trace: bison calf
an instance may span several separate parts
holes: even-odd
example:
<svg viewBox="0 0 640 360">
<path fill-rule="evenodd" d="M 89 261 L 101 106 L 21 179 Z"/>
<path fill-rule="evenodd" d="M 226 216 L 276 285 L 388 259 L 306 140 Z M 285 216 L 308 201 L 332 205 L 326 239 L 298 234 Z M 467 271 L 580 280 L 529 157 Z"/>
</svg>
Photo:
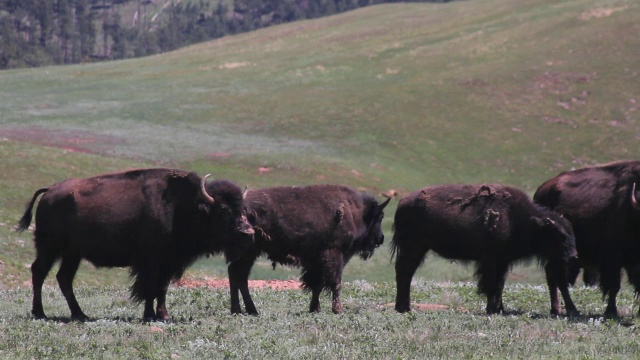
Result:
<svg viewBox="0 0 640 360">
<path fill-rule="evenodd" d="M 36 191 L 17 227 L 18 232 L 27 229 L 32 219 L 32 209 L 39 195 L 44 193 L 38 205 L 36 213 L 35 246 L 37 255 L 32 267 L 33 301 L 32 314 L 37 318 L 45 318 L 42 302 L 41 291 L 44 280 L 56 260 L 62 259 L 56 278 L 70 309 L 72 320 L 87 320 L 75 297 L 72 284 L 81 259 L 86 259 L 98 267 L 130 267 L 135 281 L 131 288 L 131 295 L 134 300 L 145 303 L 144 320 L 165 320 L 169 318 L 165 302 L 169 281 L 179 279 L 187 267 L 201 255 L 222 252 L 231 260 L 252 243 L 253 230 L 243 214 L 243 195 L 239 187 L 227 181 L 205 182 L 206 176 L 201 179 L 194 173 L 168 169 L 143 169 L 103 175 L 84 179 L 70 179 Z M 155 312 L 153 306 L 157 298 L 157 306 Z"/>
<path fill-rule="evenodd" d="M 241 313 L 238 291 L 242 294 L 246 310 L 250 314 L 257 314 L 257 310 L 251 298 L 248 287 L 248 279 L 250 271 L 257 257 L 264 253 L 274 263 L 302 267 L 302 280 L 304 289 L 312 292 L 312 297 L 309 309 L 313 312 L 320 310 L 319 295 L 323 289 L 332 291 L 332 311 L 336 314 L 342 312 L 340 297 L 341 281 L 344 266 L 354 254 L 359 253 L 362 259 L 368 259 L 383 242 L 384 237 L 381 228 L 384 208 L 389 201 L 379 204 L 373 197 L 359 193 L 347 187 L 330 185 L 318 185 L 303 187 L 278 187 L 248 191 L 245 202 L 248 218 L 256 231 L 256 242 L 252 249 L 246 252 L 243 257 L 231 262 L 228 268 L 229 273 L 231 297 L 231 313 Z"/>
<path fill-rule="evenodd" d="M 634 287 L 636 296 L 640 295 L 640 204 L 637 197 L 640 193 L 637 185 L 640 181 L 640 161 L 621 161 L 612 163 L 564 172 L 543 183 L 534 194 L 534 201 L 555 210 L 563 215 L 572 222 L 576 236 L 576 244 L 581 263 L 585 268 L 585 284 L 599 284 L 601 292 L 608 301 L 604 316 L 613 317 L 619 316 L 616 301 L 621 285 L 622 268 L 626 271 L 630 282 Z"/>
<path fill-rule="evenodd" d="M 428 251 L 432 250 L 445 258 L 477 262 L 476 274 L 479 278 L 478 292 L 487 296 L 486 313 L 493 314 L 504 310 L 502 295 L 507 273 L 514 262 L 534 257 L 545 266 L 546 276 L 551 298 L 551 314 L 560 314 L 560 303 L 557 291 L 559 286 L 565 302 L 567 313 L 574 314 L 578 313 L 569 295 L 566 272 L 569 260 L 576 257 L 575 241 L 570 222 L 555 213 L 533 204 L 526 194 L 515 188 L 498 185 L 447 185 L 426 188 L 412 193 L 400 200 L 395 216 L 392 252 L 397 255 L 395 267 L 397 287 L 396 310 L 400 312 L 410 311 L 410 284 L 416 270 L 424 260 Z"/>
</svg>

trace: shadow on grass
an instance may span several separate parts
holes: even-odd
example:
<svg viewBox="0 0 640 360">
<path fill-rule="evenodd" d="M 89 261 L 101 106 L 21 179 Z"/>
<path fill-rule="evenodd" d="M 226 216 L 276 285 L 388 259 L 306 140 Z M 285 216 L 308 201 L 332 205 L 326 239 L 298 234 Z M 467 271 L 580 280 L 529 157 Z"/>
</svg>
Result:
<svg viewBox="0 0 640 360">
<path fill-rule="evenodd" d="M 636 326 L 636 317 L 623 317 L 619 316 L 615 317 L 607 317 L 602 314 L 592 314 L 566 315 L 557 315 L 533 313 L 516 310 L 511 310 L 509 311 L 503 311 L 500 315 L 507 316 L 526 316 L 532 319 L 566 319 L 570 322 L 575 323 L 582 323 L 589 324 L 594 323 L 613 322 L 625 327 Z"/>
<path fill-rule="evenodd" d="M 172 318 L 169 320 L 164 321 L 158 320 L 145 320 L 139 317 L 131 316 L 122 317 L 124 316 L 106 317 L 99 318 L 93 317 L 87 317 L 87 319 L 83 321 L 79 320 L 75 320 L 70 317 L 56 316 L 47 316 L 49 317 L 39 319 L 31 317 L 32 320 L 38 320 L 66 324 L 79 323 L 77 324 L 86 323 L 90 323 L 102 321 L 116 322 L 120 322 L 134 324 L 152 324 L 156 323 L 161 324 L 191 324 L 195 319 L 192 317 L 185 318 L 185 317 Z"/>
</svg>

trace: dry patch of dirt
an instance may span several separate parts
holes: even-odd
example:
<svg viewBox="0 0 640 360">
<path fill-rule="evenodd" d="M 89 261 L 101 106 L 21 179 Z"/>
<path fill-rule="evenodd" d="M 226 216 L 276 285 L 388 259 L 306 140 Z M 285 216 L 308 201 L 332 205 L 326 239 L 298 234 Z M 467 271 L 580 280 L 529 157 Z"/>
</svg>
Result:
<svg viewBox="0 0 640 360">
<path fill-rule="evenodd" d="M 238 62 L 226 63 L 219 66 L 219 69 L 234 69 L 249 66 L 254 66 L 256 65 L 246 61 L 244 62 Z"/>
<path fill-rule="evenodd" d="M 444 311 L 452 309 L 459 312 L 468 312 L 468 310 L 464 308 L 460 307 L 451 308 L 450 306 L 441 304 L 421 303 L 411 303 L 411 307 L 412 311 Z M 384 306 L 393 308 L 395 305 L 395 303 L 388 303 Z"/>
<path fill-rule="evenodd" d="M 609 8 L 599 8 L 588 10 L 582 13 L 579 17 L 579 19 L 584 20 L 589 20 L 593 18 L 602 18 L 610 16 L 614 13 L 626 10 L 629 6 L 621 6 L 623 7 Z"/>
<path fill-rule="evenodd" d="M 229 279 L 219 279 L 208 277 L 201 278 L 185 277 L 174 283 L 174 286 L 186 288 L 209 288 L 213 289 L 224 288 L 229 288 Z M 285 290 L 300 289 L 301 283 L 296 280 L 249 280 L 249 288 L 269 288 L 277 290 Z"/>
</svg>

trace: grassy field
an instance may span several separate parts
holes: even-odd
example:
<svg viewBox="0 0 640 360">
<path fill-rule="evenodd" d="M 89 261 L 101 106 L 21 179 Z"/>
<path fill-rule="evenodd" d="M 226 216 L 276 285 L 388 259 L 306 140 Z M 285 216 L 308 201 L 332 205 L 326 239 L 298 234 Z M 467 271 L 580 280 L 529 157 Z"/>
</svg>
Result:
<svg viewBox="0 0 640 360">
<path fill-rule="evenodd" d="M 135 167 L 170 166 L 213 174 L 253 188 L 280 184 L 343 183 L 378 195 L 393 188 L 401 195 L 423 186 L 444 183 L 496 182 L 518 186 L 529 192 L 558 172 L 591 164 L 638 157 L 640 84 L 640 4 L 630 0 L 511 1 L 507 0 L 477 0 L 439 4 L 392 4 L 375 6 L 323 19 L 293 23 L 235 36 L 152 57 L 115 62 L 0 72 L 0 293 L 2 327 L 0 357 L 92 357 L 95 350 L 106 358 L 122 357 L 125 350 L 141 357 L 245 357 L 261 353 L 272 357 L 319 356 L 402 358 L 433 357 L 481 358 L 540 357 L 631 358 L 638 356 L 632 292 L 624 286 L 621 307 L 629 328 L 615 321 L 599 321 L 604 305 L 596 290 L 578 288 L 574 297 L 579 309 L 592 316 L 569 321 L 550 319 L 542 272 L 533 265 L 517 266 L 509 277 L 506 303 L 514 316 L 483 317 L 483 300 L 473 293 L 473 269 L 431 256 L 419 272 L 419 301 L 448 305 L 454 310 L 397 315 L 386 304 L 393 301 L 394 271 L 385 245 L 367 262 L 354 259 L 345 269 L 347 312 L 341 317 L 306 315 L 307 296 L 298 291 L 259 290 L 261 318 L 228 316 L 224 291 L 172 289 L 170 303 L 175 321 L 170 324 L 139 324 L 141 311 L 126 300 L 127 271 L 96 269 L 84 263 L 76 280 L 80 301 L 99 321 L 84 325 L 30 320 L 29 266 L 34 257 L 30 233 L 17 234 L 12 230 L 34 190 L 64 179 Z M 64 320 L 68 313 L 53 276 L 48 277 L 45 309 Z M 188 275 L 226 277 L 224 261 L 215 257 L 197 262 Z M 255 266 L 252 279 L 297 278 L 297 269 L 272 269 L 264 260 Z M 392 201 L 383 224 L 388 243 L 396 201 Z"/>
<path fill-rule="evenodd" d="M 228 313 L 228 295 L 226 289 L 171 289 L 167 303 L 174 320 L 169 323 L 144 323 L 139 320 L 143 309 L 130 305 L 125 289 L 118 287 L 84 287 L 78 291 L 79 300 L 93 321 L 85 323 L 66 323 L 68 311 L 56 288 L 45 287 L 45 308 L 54 321 L 33 321 L 26 309 L 30 290 L 22 288 L 0 291 L 0 304 L 4 312 L 0 318 L 3 330 L 0 334 L 0 357 L 16 359 L 39 358 L 97 358 L 104 359 L 135 358 L 148 359 L 239 358 L 315 359 L 319 358 L 354 359 L 406 359 L 429 358 L 471 359 L 508 358 L 627 359 L 640 357 L 637 326 L 627 321 L 606 320 L 588 313 L 600 313 L 599 295 L 595 289 L 579 288 L 573 291 L 586 316 L 568 319 L 548 317 L 549 306 L 545 287 L 528 285 L 508 286 L 505 292 L 505 304 L 509 315 L 489 317 L 483 314 L 484 302 L 477 297 L 474 286 L 467 283 L 416 281 L 414 301 L 431 305 L 429 310 L 420 310 L 407 314 L 397 314 L 390 303 L 395 295 L 393 284 L 357 281 L 344 285 L 345 313 L 339 316 L 331 314 L 328 295 L 320 299 L 324 310 L 317 314 L 306 313 L 309 297 L 298 290 L 253 290 L 261 316 L 233 316 Z M 620 299 L 620 310 L 627 314 L 632 311 L 632 300 L 626 292 Z"/>
</svg>

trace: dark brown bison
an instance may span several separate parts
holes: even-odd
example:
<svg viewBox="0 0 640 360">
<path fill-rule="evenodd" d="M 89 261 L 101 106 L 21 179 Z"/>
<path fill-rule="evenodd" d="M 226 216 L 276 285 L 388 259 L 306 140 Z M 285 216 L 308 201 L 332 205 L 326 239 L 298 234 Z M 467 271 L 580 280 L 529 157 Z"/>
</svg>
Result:
<svg viewBox="0 0 640 360">
<path fill-rule="evenodd" d="M 32 266 L 33 300 L 32 314 L 37 318 L 45 318 L 41 295 L 43 282 L 55 261 L 61 258 L 61 265 L 56 277 L 70 309 L 72 320 L 87 320 L 75 297 L 72 284 L 81 259 L 85 259 L 100 267 L 129 267 L 135 280 L 131 288 L 131 297 L 138 302 L 145 301 L 144 320 L 169 320 L 165 302 L 167 290 L 171 280 L 179 279 L 187 267 L 201 255 L 224 252 L 227 260 L 232 260 L 246 247 L 253 243 L 253 230 L 243 214 L 243 195 L 241 189 L 229 181 L 221 180 L 207 183 L 194 173 L 168 169 L 143 169 L 103 175 L 84 179 L 70 179 L 36 191 L 16 229 L 21 232 L 29 227 L 32 217 L 32 209 L 39 195 L 43 194 L 36 211 L 35 245 L 37 256 Z M 156 298 L 158 303 L 155 312 L 153 305 Z"/>
<path fill-rule="evenodd" d="M 576 237 L 576 244 L 581 263 L 594 275 L 600 274 L 599 283 L 604 297 L 608 297 L 608 303 L 605 312 L 606 317 L 617 316 L 616 296 L 620 289 L 621 279 L 621 269 L 625 269 L 638 295 L 640 292 L 640 206 L 636 197 L 636 183 L 640 183 L 640 161 L 624 161 L 581 169 L 562 173 L 542 184 L 535 193 L 533 200 L 562 214 L 572 222 Z"/>
<path fill-rule="evenodd" d="M 416 270 L 424 260 L 428 251 L 432 250 L 445 258 L 477 262 L 476 274 L 479 278 L 478 292 L 487 296 L 487 313 L 494 314 L 504 310 L 502 295 L 506 277 L 510 268 L 516 261 L 537 258 L 540 264 L 544 264 L 551 297 L 551 314 L 560 314 L 560 303 L 557 290 L 561 291 L 568 315 L 578 313 L 569 295 L 566 272 L 567 264 L 577 255 L 571 224 L 556 213 L 533 204 L 527 195 L 516 188 L 498 185 L 446 185 L 425 188 L 410 194 L 400 200 L 395 216 L 394 235 L 392 242 L 392 254 L 396 254 L 396 281 L 397 285 L 396 310 L 400 312 L 410 311 L 410 284 Z"/>
<path fill-rule="evenodd" d="M 241 313 L 238 291 L 242 294 L 247 314 L 257 314 L 257 310 L 251 298 L 248 287 L 248 278 L 252 267 L 257 257 L 264 253 L 275 264 L 279 264 L 302 267 L 302 281 L 304 289 L 313 293 L 309 310 L 313 312 L 320 310 L 319 295 L 323 289 L 332 291 L 332 312 L 337 313 L 342 312 L 340 293 L 343 268 L 352 256 L 359 253 L 361 258 L 368 259 L 383 242 L 384 237 L 381 228 L 384 208 L 389 201 L 379 204 L 373 197 L 359 193 L 348 187 L 331 185 L 316 185 L 303 187 L 280 187 L 252 190 L 248 191 L 245 202 L 248 218 L 256 232 L 256 242 L 252 249 L 245 252 L 243 257 L 231 262 L 228 268 L 229 273 L 231 297 L 231 313 Z"/>
<path fill-rule="evenodd" d="M 598 270 L 592 267 L 586 267 L 582 264 L 580 262 L 576 262 L 570 266 L 568 274 L 568 281 L 571 286 L 574 286 L 577 282 L 581 268 L 583 271 L 583 282 L 585 286 L 589 287 L 593 287 L 599 284 L 599 274 Z"/>
</svg>

